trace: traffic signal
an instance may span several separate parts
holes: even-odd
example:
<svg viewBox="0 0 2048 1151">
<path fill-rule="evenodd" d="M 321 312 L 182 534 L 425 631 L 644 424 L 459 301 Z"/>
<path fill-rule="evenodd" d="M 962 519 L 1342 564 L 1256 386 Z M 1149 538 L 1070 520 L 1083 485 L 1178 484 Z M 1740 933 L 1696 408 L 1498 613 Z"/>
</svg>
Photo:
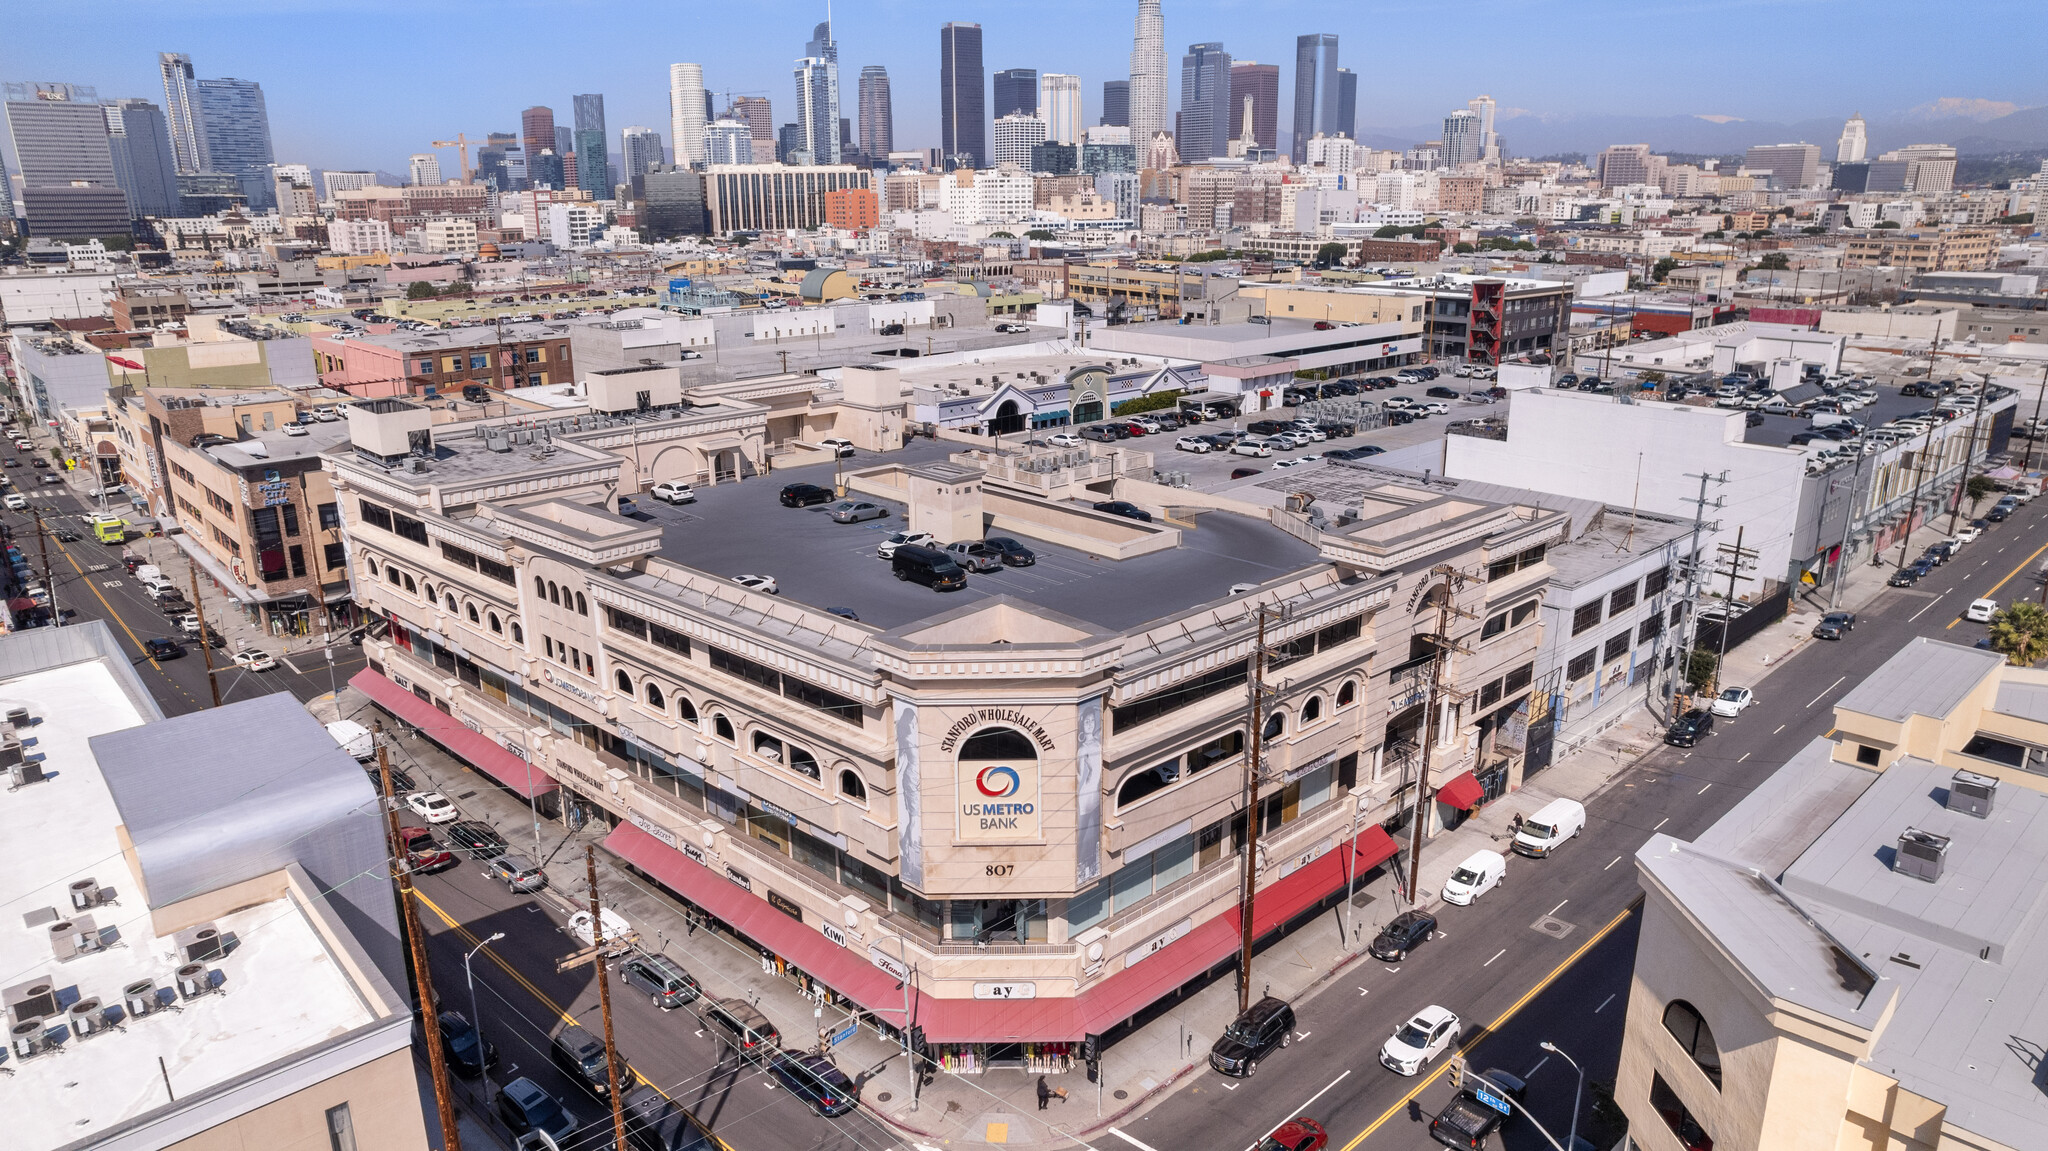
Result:
<svg viewBox="0 0 2048 1151">
<path fill-rule="evenodd" d="M 1466 1071 L 1466 1060 L 1462 1057 L 1454 1057 L 1449 1063 L 1449 1083 L 1455 1089 L 1461 1089 Z"/>
<path fill-rule="evenodd" d="M 1085 1034 L 1082 1042 L 1081 1057 L 1085 1062 L 1094 1063 L 1100 1059 L 1101 1045 L 1101 1036 L 1097 1034 Z"/>
<path fill-rule="evenodd" d="M 913 1025 L 909 1028 L 908 1039 L 908 1044 L 912 1053 L 916 1058 L 929 1062 L 933 1062 L 926 1035 L 922 1027 L 918 1025 Z"/>
</svg>

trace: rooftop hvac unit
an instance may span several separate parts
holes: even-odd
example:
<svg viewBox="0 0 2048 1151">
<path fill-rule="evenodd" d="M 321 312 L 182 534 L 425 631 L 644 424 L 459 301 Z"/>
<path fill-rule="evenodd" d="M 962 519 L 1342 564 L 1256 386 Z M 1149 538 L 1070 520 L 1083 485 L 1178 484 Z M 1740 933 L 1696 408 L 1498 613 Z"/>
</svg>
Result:
<svg viewBox="0 0 2048 1151">
<path fill-rule="evenodd" d="M 1981 819 L 1988 818 L 1994 806 L 1998 779 L 1967 771 L 1958 771 L 1952 778 L 1945 805 L 1949 810 L 1962 812 Z"/>
<path fill-rule="evenodd" d="M 19 739 L 11 738 L 0 738 L 0 768 L 10 769 L 23 763 L 25 757 L 24 746 Z"/>
<path fill-rule="evenodd" d="M 174 979 L 181 999 L 190 1000 L 209 993 L 214 990 L 212 972 L 202 963 L 187 963 L 176 970 Z"/>
<path fill-rule="evenodd" d="M 84 911 L 100 905 L 106 901 L 106 894 L 93 878 L 89 877 L 69 884 L 70 899 L 75 910 Z"/>
<path fill-rule="evenodd" d="M 4 722 L 18 728 L 29 726 L 34 722 L 31 717 L 30 710 L 24 706 L 14 706 L 6 709 L 4 716 Z"/>
<path fill-rule="evenodd" d="M 64 961 L 101 950 L 102 944 L 98 929 L 92 917 L 88 915 L 52 923 L 47 929 L 55 958 Z"/>
<path fill-rule="evenodd" d="M 44 774 L 40 762 L 25 762 L 12 765 L 8 769 L 12 788 L 17 788 L 44 781 Z"/>
<path fill-rule="evenodd" d="M 72 1005 L 68 1013 L 70 1027 L 76 1037 L 82 1039 L 99 1031 L 106 1025 L 102 1003 L 98 998 L 86 998 Z"/>
<path fill-rule="evenodd" d="M 220 958 L 224 953 L 222 949 L 222 939 L 218 930 L 209 923 L 177 932 L 173 939 L 178 953 L 186 963 L 199 963 Z"/>
<path fill-rule="evenodd" d="M 6 990 L 4 994 L 10 1016 L 16 1023 L 55 1015 L 59 1010 L 53 981 L 44 976 Z"/>
<path fill-rule="evenodd" d="M 140 980 L 126 985 L 123 990 L 123 1001 L 126 1014 L 131 1018 L 137 1018 L 156 1012 L 162 1005 L 155 984 L 150 980 Z"/>
<path fill-rule="evenodd" d="M 45 1027 L 40 1019 L 32 1019 L 15 1024 L 10 1030 L 10 1047 L 17 1059 L 25 1060 L 41 1054 L 45 1044 Z"/>
<path fill-rule="evenodd" d="M 1946 851 L 1950 842 L 1949 837 L 1909 828 L 1899 836 L 1895 857 L 1894 870 L 1931 883 L 1939 881 L 1943 873 Z"/>
</svg>

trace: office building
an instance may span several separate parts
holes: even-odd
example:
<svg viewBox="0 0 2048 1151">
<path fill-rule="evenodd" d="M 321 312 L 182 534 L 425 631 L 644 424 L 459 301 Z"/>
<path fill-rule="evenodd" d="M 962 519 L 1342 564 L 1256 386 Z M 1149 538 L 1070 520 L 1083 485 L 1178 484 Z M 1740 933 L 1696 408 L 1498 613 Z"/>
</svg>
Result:
<svg viewBox="0 0 2048 1151">
<path fill-rule="evenodd" d="M 1957 152 L 1950 146 L 1922 144 L 1882 153 L 1876 160 L 1869 162 L 1865 192 L 1943 192 L 1952 189 Z"/>
<path fill-rule="evenodd" d="M 108 111 L 98 103 L 96 91 L 88 87 L 57 83 L 9 83 L 0 89 L 5 98 L 5 115 L 20 169 L 25 223 L 31 235 L 53 239 L 79 239 L 130 234 L 130 200 L 120 184 L 109 132 Z"/>
<path fill-rule="evenodd" d="M 1033 115 L 1013 114 L 995 119 L 993 127 L 994 144 L 992 162 L 995 166 L 1010 165 L 1030 170 L 1032 166 L 1032 151 L 1034 147 L 1047 141 L 1047 127 L 1044 121 Z"/>
<path fill-rule="evenodd" d="M 203 134 L 200 128 L 200 112 L 193 67 L 189 55 L 181 53 L 159 53 L 159 63 L 165 98 L 164 110 L 179 173 L 191 173 L 207 170 Z"/>
<path fill-rule="evenodd" d="M 230 78 L 196 80 L 207 171 L 233 174 L 239 179 L 251 207 L 261 210 L 274 207 L 270 168 L 275 161 L 265 99 L 260 83 Z"/>
<path fill-rule="evenodd" d="M 1134 25 L 1134 42 L 1130 64 L 1129 116 L 1127 120 L 1133 131 L 1133 140 L 1142 147 L 1158 133 L 1170 131 L 1169 113 L 1168 68 L 1160 0 L 1139 0 Z"/>
<path fill-rule="evenodd" d="M 1818 183 L 1820 152 L 1819 146 L 1803 143 L 1751 146 L 1744 155 L 1743 167 L 1753 173 L 1767 172 L 1771 188 L 1778 189 L 1797 189 L 1813 187 Z"/>
<path fill-rule="evenodd" d="M 474 175 L 476 181 L 498 191 L 505 192 L 519 190 L 520 185 L 514 182 L 509 168 L 508 153 L 520 151 L 518 137 L 510 133 L 491 132 L 487 134 L 484 144 L 478 151 Z M 331 200 L 336 187 L 329 181 L 327 195 Z M 524 177 L 523 153 L 519 165 L 520 179 Z M 352 183 L 351 187 L 363 186 Z M 375 182 L 373 178 L 364 183 Z"/>
<path fill-rule="evenodd" d="M 1334 134 L 1355 139 L 1356 127 L 1357 75 L 1348 69 L 1340 67 L 1337 71 L 1338 79 L 1338 100 L 1336 116 L 1333 121 L 1336 130 Z"/>
<path fill-rule="evenodd" d="M 992 75 L 990 115 L 996 118 L 1014 114 L 1036 115 L 1039 103 L 1039 87 L 1037 70 L 1028 68 L 1014 68 L 997 71 Z"/>
<path fill-rule="evenodd" d="M 178 209 L 177 168 L 174 146 L 162 110 L 148 100 L 132 99 L 117 100 L 106 106 L 106 121 L 117 183 L 128 193 L 130 212 L 137 217 L 163 217 L 175 215 Z"/>
<path fill-rule="evenodd" d="M 721 166 L 707 170 L 705 198 L 710 233 L 722 235 L 738 231 L 771 231 L 821 226 L 825 222 L 824 195 L 833 190 L 852 187 L 871 188 L 871 170 L 850 165 L 824 166 L 785 166 L 756 164 Z"/>
<path fill-rule="evenodd" d="M 705 154 L 707 164 L 754 164 L 751 130 L 748 125 L 730 119 L 720 119 L 707 126 L 705 132 Z"/>
<path fill-rule="evenodd" d="M 694 63 L 675 63 L 670 66 L 671 140 L 675 163 L 681 166 L 701 165 L 705 160 L 703 133 L 707 118 L 705 109 L 708 95 L 705 90 L 702 65 Z M 763 98 L 760 103 L 765 114 L 767 101 Z"/>
<path fill-rule="evenodd" d="M 1045 122 L 1049 140 L 1067 144 L 1078 144 L 1083 140 L 1085 120 L 1080 78 L 1074 75 L 1046 72 L 1040 78 L 1036 115 Z"/>
<path fill-rule="evenodd" d="M 412 1018 L 382 819 L 373 782 L 289 693 L 276 693 L 166 719 L 104 623 L 80 620 L 75 626 L 0 637 L 1 691 L 32 708 L 34 761 L 63 765 L 10 789 L 11 814 L 29 826 L 62 826 L 61 835 L 10 838 L 0 869 L 6 880 L 0 958 L 23 986 L 9 993 L 10 1024 L 17 1024 L 8 1062 L 10 1151 L 186 1146 L 352 1146 L 424 1151 L 429 1145 L 411 1038 Z"/>
<path fill-rule="evenodd" d="M 982 27 L 977 23 L 949 22 L 941 27 L 940 106 L 942 145 L 946 169 L 978 167 L 988 162 L 986 99 L 982 47 Z"/>
<path fill-rule="evenodd" d="M 1316 134 L 1337 135 L 1342 130 L 1335 125 L 1341 97 L 1341 82 L 1338 75 L 1338 37 L 1334 34 L 1311 34 L 1297 37 L 1290 157 L 1298 164 L 1305 162 L 1307 141 Z"/>
<path fill-rule="evenodd" d="M 1479 115 L 1468 109 L 1458 109 L 1445 118 L 1442 129 L 1443 161 L 1445 167 L 1455 169 L 1462 165 L 1482 163 L 1485 153 L 1484 133 Z"/>
<path fill-rule="evenodd" d="M 1847 120 L 1837 144 L 1835 160 L 1838 164 L 1856 163 L 1865 160 L 1867 145 L 1867 124 L 1857 112 Z"/>
<path fill-rule="evenodd" d="M 1105 126 L 1128 127 L 1130 123 L 1130 80 L 1110 80 L 1103 83 L 1102 112 L 1098 125 Z"/>
<path fill-rule="evenodd" d="M 803 148 L 798 126 L 793 124 L 782 124 L 777 131 L 774 155 L 778 163 L 798 163 L 807 161 L 808 157 Z M 800 159 L 792 159 L 793 155 Z"/>
<path fill-rule="evenodd" d="M 753 138 L 754 154 L 758 157 L 766 157 L 778 153 L 778 132 L 772 116 L 771 102 L 767 97 L 741 96 L 734 99 L 723 117 L 748 124 Z"/>
<path fill-rule="evenodd" d="M 1241 131 L 1246 100 L 1251 101 L 1252 121 L 1252 137 L 1259 149 L 1277 150 L 1277 124 L 1280 66 L 1246 61 L 1232 64 L 1229 105 L 1231 121 L 1230 136 L 1234 140 Z"/>
<path fill-rule="evenodd" d="M 1497 102 L 1489 95 L 1481 95 L 1469 101 L 1467 107 L 1479 120 L 1479 133 L 1482 144 L 1481 162 L 1497 165 L 1503 158 L 1500 153 L 1500 141 L 1496 130 Z"/>
<path fill-rule="evenodd" d="M 652 166 L 663 162 L 663 150 L 660 133 L 648 127 L 635 125 L 623 129 L 621 143 L 621 181 L 631 185 L 634 199 L 639 200 L 645 191 L 641 178 Z"/>
<path fill-rule="evenodd" d="M 658 240 L 705 234 L 708 229 L 705 198 L 706 172 L 677 165 L 657 163 L 642 175 L 644 191 L 640 219 L 650 238 Z"/>
<path fill-rule="evenodd" d="M 1648 144 L 1612 145 L 1598 154 L 1594 165 L 1598 184 L 1603 188 L 1650 184 L 1656 184 L 1667 165 L 1665 157 L 1652 154 Z"/>
<path fill-rule="evenodd" d="M 535 171 L 536 162 L 544 150 L 553 154 L 555 147 L 555 128 L 552 109 L 545 106 L 533 106 L 521 112 L 521 142 L 529 168 L 529 178 L 538 186 L 540 174 Z M 548 185 L 559 188 L 559 183 Z"/>
<path fill-rule="evenodd" d="M 442 184 L 439 157 L 431 153 L 412 154 L 409 161 L 408 183 L 413 186 L 430 186 Z"/>
<path fill-rule="evenodd" d="M 825 222 L 827 226 L 850 231 L 874 228 L 879 222 L 879 203 L 874 191 L 866 188 L 843 188 L 829 191 L 824 195 Z"/>
<path fill-rule="evenodd" d="M 1912 640 L 1835 704 L 1835 730 L 1810 742 L 1693 840 L 1655 833 L 1633 856 L 1645 898 L 1614 1094 L 1638 1148 L 1950 1147 L 2018 1148 L 2038 1145 L 2048 1117 L 2031 1040 L 2048 1005 L 2038 973 L 2048 960 L 2048 798 L 2042 794 L 2041 748 L 2048 745 L 2040 681 L 1993 652 L 1923 638 Z"/>
<path fill-rule="evenodd" d="M 858 87 L 858 106 L 860 151 L 871 165 L 882 163 L 894 148 L 892 95 L 888 73 L 885 66 L 870 65 L 862 67 Z"/>
<path fill-rule="evenodd" d="M 561 191 L 572 187 L 568 179 L 568 169 L 564 157 L 551 147 L 546 147 L 529 158 L 527 184 L 530 189 L 543 189 Z"/>
<path fill-rule="evenodd" d="M 612 198 L 614 188 L 603 94 L 581 94 L 572 97 L 575 122 L 574 145 L 580 187 L 592 190 L 599 200 Z"/>
<path fill-rule="evenodd" d="M 798 61 L 794 72 L 797 97 L 797 122 L 803 149 L 808 152 L 812 163 L 835 164 L 840 162 L 842 136 L 836 43 L 833 39 L 829 21 L 815 25 L 812 39 L 806 44 L 804 57 Z"/>
<path fill-rule="evenodd" d="M 1190 44 L 1182 62 L 1180 105 L 1176 129 L 1176 146 L 1183 161 L 1193 163 L 1227 155 L 1232 132 L 1232 116 L 1229 98 L 1231 59 L 1220 42 Z"/>
</svg>

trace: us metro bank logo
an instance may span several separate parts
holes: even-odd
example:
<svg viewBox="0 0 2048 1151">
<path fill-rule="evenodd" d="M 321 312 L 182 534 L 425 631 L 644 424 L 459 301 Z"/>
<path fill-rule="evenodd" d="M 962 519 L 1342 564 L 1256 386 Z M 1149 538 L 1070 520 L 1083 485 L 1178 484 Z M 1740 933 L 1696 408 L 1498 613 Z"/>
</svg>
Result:
<svg viewBox="0 0 2048 1151">
<path fill-rule="evenodd" d="M 1006 766 L 989 766 L 977 770 L 972 783 L 985 801 L 962 804 L 962 812 L 965 822 L 981 831 L 1021 831 L 1020 820 L 1035 813 L 1035 805 L 1028 802 L 998 802 L 1017 794 L 1023 785 L 1016 769 Z"/>
</svg>

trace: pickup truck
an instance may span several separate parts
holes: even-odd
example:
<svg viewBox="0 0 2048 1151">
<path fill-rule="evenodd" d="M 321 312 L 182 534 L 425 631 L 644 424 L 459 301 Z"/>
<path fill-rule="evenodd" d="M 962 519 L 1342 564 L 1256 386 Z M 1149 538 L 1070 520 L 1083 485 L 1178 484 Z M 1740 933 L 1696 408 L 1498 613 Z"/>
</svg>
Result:
<svg viewBox="0 0 2048 1151">
<path fill-rule="evenodd" d="M 1481 1151 L 1486 1145 L 1486 1139 L 1504 1124 L 1509 1115 L 1477 1098 L 1476 1091 L 1484 1089 L 1496 1098 L 1518 1105 L 1525 1095 L 1526 1084 L 1519 1078 L 1499 1069 L 1490 1069 L 1476 1076 L 1470 1076 L 1457 1095 L 1430 1123 L 1429 1134 L 1439 1144 L 1468 1151 Z"/>
</svg>

